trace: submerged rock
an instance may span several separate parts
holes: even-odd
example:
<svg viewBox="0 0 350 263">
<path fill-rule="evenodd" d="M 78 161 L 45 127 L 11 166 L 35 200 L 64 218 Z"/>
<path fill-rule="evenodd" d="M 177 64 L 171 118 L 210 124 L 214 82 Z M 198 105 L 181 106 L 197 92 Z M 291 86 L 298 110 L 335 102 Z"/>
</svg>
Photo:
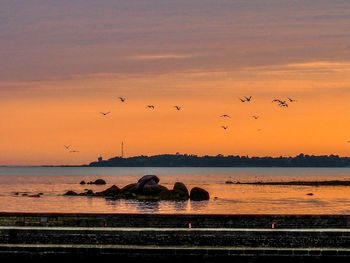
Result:
<svg viewBox="0 0 350 263">
<path fill-rule="evenodd" d="M 75 196 L 79 195 L 75 192 L 70 190 L 71 191 L 67 191 L 64 195 L 65 196 Z"/>
<path fill-rule="evenodd" d="M 203 189 L 198 187 L 193 187 L 190 193 L 190 200 L 197 201 L 209 200 L 210 198 L 209 193 L 207 191 Z"/>
<path fill-rule="evenodd" d="M 83 179 L 80 183 L 80 185 L 85 185 L 86 183 Z"/>
<path fill-rule="evenodd" d="M 32 195 L 28 195 L 28 197 L 34 197 L 38 198 L 42 195 L 38 194 L 34 194 Z"/>
<path fill-rule="evenodd" d="M 106 184 L 106 181 L 102 179 L 96 179 L 98 180 L 88 182 L 87 184 L 104 185 Z"/>
</svg>

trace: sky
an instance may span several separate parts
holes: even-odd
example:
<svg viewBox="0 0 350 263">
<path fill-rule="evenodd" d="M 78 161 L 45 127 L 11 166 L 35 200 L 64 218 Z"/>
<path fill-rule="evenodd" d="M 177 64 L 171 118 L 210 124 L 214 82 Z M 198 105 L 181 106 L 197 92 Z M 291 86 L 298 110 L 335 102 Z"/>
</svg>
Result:
<svg viewBox="0 0 350 263">
<path fill-rule="evenodd" d="M 216 0 L 147 0 L 100 0 L 0 0 L 0 165 L 82 164 L 96 160 L 101 155 L 106 159 L 120 155 L 123 140 L 125 156 L 183 153 L 205 155 L 293 156 L 299 154 L 336 154 L 350 157 L 350 113 L 349 109 L 350 71 L 350 0 Z M 275 99 L 287 100 L 288 96 L 296 100 L 286 108 L 271 102 Z M 251 102 L 239 102 L 245 96 L 252 96 Z M 71 152 L 62 145 L 71 145 L 70 149 L 80 152 Z M 155 105 L 155 110 L 149 109 L 145 105 Z M 183 106 L 179 112 L 174 105 Z M 123 104 L 119 96 L 127 98 Z M 99 112 L 112 112 L 104 116 Z M 232 118 L 222 118 L 226 113 Z M 252 115 L 260 116 L 256 121 Z M 229 126 L 225 131 L 221 126 Z"/>
</svg>

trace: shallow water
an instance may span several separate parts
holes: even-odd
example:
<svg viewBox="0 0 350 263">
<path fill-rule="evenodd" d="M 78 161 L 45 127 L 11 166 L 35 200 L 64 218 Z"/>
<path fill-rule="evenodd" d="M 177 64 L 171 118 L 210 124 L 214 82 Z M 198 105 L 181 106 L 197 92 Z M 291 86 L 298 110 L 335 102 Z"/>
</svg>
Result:
<svg viewBox="0 0 350 263">
<path fill-rule="evenodd" d="M 0 212 L 69 212 L 104 213 L 194 213 L 201 214 L 205 213 L 214 214 L 350 214 L 350 187 L 338 186 L 282 186 L 260 185 L 225 184 L 228 179 L 235 182 L 272 181 L 343 180 L 350 180 L 350 168 L 120 168 L 76 167 L 0 167 Z M 210 201 L 196 202 L 175 202 L 169 201 L 149 202 L 130 200 L 119 200 L 113 201 L 97 197 L 71 197 L 61 196 L 68 190 L 82 192 L 87 188 L 96 191 L 101 191 L 114 184 L 120 187 L 135 182 L 145 174 L 156 174 L 160 179 L 161 184 L 171 189 L 176 181 L 182 181 L 190 189 L 196 185 L 209 191 L 211 197 Z M 107 180 L 106 186 L 82 185 L 78 184 L 82 180 L 89 181 L 100 178 Z M 29 197 L 21 194 L 36 194 L 41 192 L 45 194 L 39 198 Z M 308 193 L 314 193 L 311 197 Z M 19 192 L 18 196 L 13 194 Z"/>
</svg>

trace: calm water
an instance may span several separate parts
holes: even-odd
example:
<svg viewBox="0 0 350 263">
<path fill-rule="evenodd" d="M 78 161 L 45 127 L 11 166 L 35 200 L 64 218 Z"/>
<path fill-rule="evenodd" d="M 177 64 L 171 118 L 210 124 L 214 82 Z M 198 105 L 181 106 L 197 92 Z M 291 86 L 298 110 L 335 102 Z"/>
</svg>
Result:
<svg viewBox="0 0 350 263">
<path fill-rule="evenodd" d="M 0 167 L 0 212 L 80 212 L 103 213 L 192 213 L 231 214 L 350 214 L 350 187 L 332 186 L 313 187 L 309 186 L 286 186 L 230 185 L 224 183 L 228 180 L 244 182 L 261 181 L 325 180 L 350 180 L 350 168 L 85 168 L 5 167 Z M 160 179 L 161 184 L 171 189 L 176 181 L 180 181 L 186 184 L 189 190 L 196 185 L 209 191 L 211 197 L 210 201 L 196 202 L 172 202 L 168 201 L 150 202 L 123 200 L 112 201 L 97 197 L 71 197 L 61 196 L 68 190 L 82 192 L 87 188 L 96 191 L 101 191 L 114 184 L 120 187 L 135 182 L 145 174 L 156 174 Z M 107 186 L 101 186 L 79 185 L 80 180 L 94 180 L 100 178 L 107 180 Z M 41 192 L 45 194 L 39 198 L 22 196 L 23 193 L 36 194 Z M 14 195 L 15 192 L 21 192 L 18 196 Z M 313 196 L 305 195 L 312 192 Z"/>
</svg>

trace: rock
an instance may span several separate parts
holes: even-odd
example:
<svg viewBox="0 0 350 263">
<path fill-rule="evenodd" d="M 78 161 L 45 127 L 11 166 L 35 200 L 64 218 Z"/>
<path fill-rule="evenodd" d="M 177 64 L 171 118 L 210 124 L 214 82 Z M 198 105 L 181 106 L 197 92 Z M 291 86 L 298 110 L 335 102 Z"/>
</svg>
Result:
<svg viewBox="0 0 350 263">
<path fill-rule="evenodd" d="M 190 193 L 190 200 L 197 201 L 209 200 L 210 198 L 209 193 L 207 191 L 203 189 L 198 187 L 193 187 Z"/>
<path fill-rule="evenodd" d="M 106 181 L 102 179 L 98 179 L 94 181 L 94 184 L 97 185 L 105 185 L 106 183 Z"/>
<path fill-rule="evenodd" d="M 127 185 L 121 189 L 121 191 L 122 193 L 120 197 L 123 198 L 127 199 L 131 199 L 135 198 L 136 188 L 136 183 L 131 184 Z"/>
<path fill-rule="evenodd" d="M 145 185 L 142 190 L 142 194 L 147 196 L 151 196 L 151 195 L 155 196 L 160 195 L 161 192 L 171 192 L 165 186 L 159 185 L 155 184 L 157 185 Z"/>
<path fill-rule="evenodd" d="M 85 185 L 86 183 L 83 179 L 80 183 L 80 185 Z"/>
<path fill-rule="evenodd" d="M 157 185 L 159 182 L 160 181 L 158 177 L 154 175 L 146 175 L 139 179 L 136 185 L 136 191 L 141 191 L 144 186 L 147 185 Z"/>
<path fill-rule="evenodd" d="M 102 179 L 96 179 L 98 180 L 88 182 L 87 184 L 104 185 L 106 184 L 106 181 Z"/>
<path fill-rule="evenodd" d="M 32 195 L 27 196 L 30 197 L 36 197 L 37 198 L 41 196 L 38 194 L 34 194 Z"/>
<path fill-rule="evenodd" d="M 136 190 L 136 183 L 132 183 L 132 184 L 127 185 L 122 188 L 121 191 L 124 193 L 131 192 L 135 192 Z"/>
<path fill-rule="evenodd" d="M 87 190 L 85 193 L 85 195 L 89 196 L 93 196 L 94 194 L 92 190 Z"/>
<path fill-rule="evenodd" d="M 76 192 L 72 191 L 68 191 L 63 195 L 66 196 L 77 196 L 78 194 Z"/>
<path fill-rule="evenodd" d="M 103 191 L 97 193 L 94 195 L 101 196 L 116 197 L 122 193 L 120 192 L 122 192 L 120 188 L 115 185 L 114 185 L 109 188 Z"/>
<path fill-rule="evenodd" d="M 315 194 L 311 193 L 307 193 L 306 195 L 313 196 Z"/>
<path fill-rule="evenodd" d="M 181 182 L 176 182 L 173 187 L 171 199 L 174 200 L 187 200 L 189 197 L 189 193 L 187 187 Z"/>
</svg>

